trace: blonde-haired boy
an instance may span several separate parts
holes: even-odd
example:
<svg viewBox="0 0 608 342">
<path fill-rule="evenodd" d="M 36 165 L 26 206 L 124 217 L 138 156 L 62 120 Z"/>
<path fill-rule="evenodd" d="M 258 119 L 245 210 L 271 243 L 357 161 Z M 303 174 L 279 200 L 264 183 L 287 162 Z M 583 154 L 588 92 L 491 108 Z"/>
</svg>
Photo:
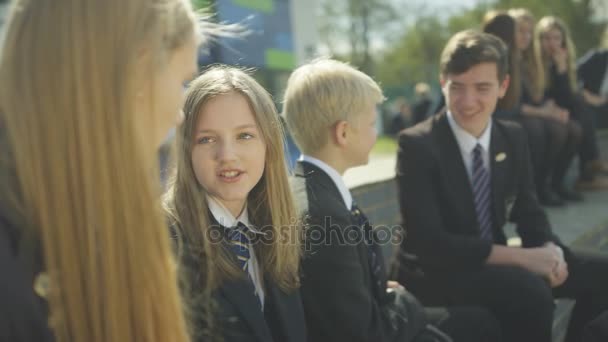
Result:
<svg viewBox="0 0 608 342">
<path fill-rule="evenodd" d="M 449 337 L 434 327 L 426 325 L 429 318 L 423 308 L 413 302 L 405 303 L 406 291 L 397 282 L 388 282 L 381 247 L 381 240 L 361 210 L 353 201 L 352 195 L 341 177 L 347 169 L 367 163 L 369 154 L 376 140 L 376 106 L 383 101 L 382 89 L 368 76 L 345 63 L 333 60 L 323 59 L 314 61 L 297 69 L 289 78 L 284 101 L 284 113 L 288 127 L 296 143 L 303 153 L 295 168 L 291 184 L 298 208 L 306 219 L 307 229 L 306 245 L 307 254 L 302 263 L 302 294 L 309 341 L 322 342 L 359 341 L 363 342 L 414 341 L 432 336 L 431 341 L 452 341 Z M 480 309 L 440 309 L 432 320 L 442 321 L 442 325 L 455 341 L 497 341 L 498 323 L 487 312 Z M 406 321 L 400 318 L 399 314 L 405 315 Z"/>
<path fill-rule="evenodd" d="M 368 76 L 345 63 L 329 59 L 319 59 L 296 69 L 289 78 L 284 100 L 284 113 L 287 125 L 296 143 L 304 155 L 314 155 L 324 153 L 326 149 L 332 149 L 350 148 L 349 143 L 354 139 L 365 138 L 365 146 L 359 146 L 361 154 L 367 155 L 375 142 L 375 135 L 376 106 L 384 100 L 382 92 L 378 84 Z M 352 162 L 343 161 L 346 167 L 353 167 Z M 337 147 L 327 143 L 331 141 L 337 143 Z M 357 160 L 357 165 L 362 164 L 362 160 Z M 361 137 L 356 133 L 366 134 Z"/>
</svg>

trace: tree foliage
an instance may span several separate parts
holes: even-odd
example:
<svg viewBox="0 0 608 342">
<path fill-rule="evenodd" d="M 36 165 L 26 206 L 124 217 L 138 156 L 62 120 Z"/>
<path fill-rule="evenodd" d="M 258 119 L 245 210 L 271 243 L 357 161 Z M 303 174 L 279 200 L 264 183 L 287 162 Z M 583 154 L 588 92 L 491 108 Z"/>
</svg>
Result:
<svg viewBox="0 0 608 342">
<path fill-rule="evenodd" d="M 349 61 L 369 73 L 373 73 L 374 61 L 372 55 L 372 40 L 379 37 L 383 39 L 388 38 L 396 25 L 399 25 L 401 17 L 397 13 L 392 1 L 388 0 L 320 0 L 319 33 L 321 42 L 329 51 L 333 55 L 347 55 Z"/>
<path fill-rule="evenodd" d="M 451 16 L 442 18 L 439 13 L 427 11 L 415 20 L 414 24 L 409 26 L 396 43 L 388 47 L 377 61 L 377 77 L 385 87 L 410 87 L 414 82 L 424 81 L 434 83 L 438 80 L 438 65 L 441 52 L 447 40 L 453 34 L 464 29 L 480 29 L 481 22 L 485 12 L 491 9 L 506 9 L 520 7 L 529 8 L 537 19 L 547 15 L 553 15 L 562 18 L 570 28 L 574 43 L 577 47 L 579 55 L 600 44 L 601 37 L 605 24 L 599 21 L 594 15 L 594 9 L 601 9 L 605 6 L 604 10 L 608 13 L 608 2 L 600 0 L 495 0 L 481 2 L 473 8 Z"/>
</svg>

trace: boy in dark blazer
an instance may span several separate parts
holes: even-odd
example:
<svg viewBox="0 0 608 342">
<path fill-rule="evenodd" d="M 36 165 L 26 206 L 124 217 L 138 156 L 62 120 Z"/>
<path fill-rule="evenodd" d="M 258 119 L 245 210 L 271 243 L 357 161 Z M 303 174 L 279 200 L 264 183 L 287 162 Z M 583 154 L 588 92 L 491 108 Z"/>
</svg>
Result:
<svg viewBox="0 0 608 342">
<path fill-rule="evenodd" d="M 391 319 L 390 309 L 396 294 L 404 291 L 400 284 L 388 281 L 381 249 L 375 232 L 362 211 L 357 206 L 341 176 L 347 169 L 367 163 L 369 153 L 376 140 L 376 106 L 384 100 L 380 88 L 370 77 L 343 63 L 332 60 L 319 60 L 298 68 L 289 79 L 285 95 L 284 113 L 288 127 L 303 155 L 297 163 L 291 185 L 298 208 L 304 215 L 307 225 L 306 253 L 302 266 L 302 293 L 309 340 L 317 342 L 352 342 L 417 341 L 414 316 L 426 314 L 421 306 L 411 317 L 409 322 Z M 456 341 L 496 341 L 500 339 L 498 325 L 493 316 L 481 308 L 461 308 L 457 309 L 439 309 L 439 314 L 431 318 L 442 322 L 437 325 Z"/>
<path fill-rule="evenodd" d="M 566 248 L 552 232 L 549 222 L 535 195 L 526 136 L 520 125 L 492 119 L 497 100 L 505 94 L 508 84 L 506 47 L 500 40 L 490 35 L 471 31 L 464 31 L 452 37 L 442 53 L 440 67 L 441 83 L 448 111 L 403 132 L 399 138 L 397 177 L 400 204 L 407 236 L 401 247 L 401 255 L 393 272 L 427 305 L 459 304 L 464 305 L 481 305 L 489 309 L 500 320 L 506 341 L 525 341 L 550 342 L 555 296 L 573 298 L 577 300 L 568 334 L 568 341 L 578 341 L 583 325 L 608 306 L 608 264 L 605 257 L 576 255 Z M 522 248 L 507 247 L 503 228 L 506 221 L 514 222 L 522 242 Z M 412 255 L 421 271 L 415 275 L 407 270 L 412 269 Z"/>
</svg>

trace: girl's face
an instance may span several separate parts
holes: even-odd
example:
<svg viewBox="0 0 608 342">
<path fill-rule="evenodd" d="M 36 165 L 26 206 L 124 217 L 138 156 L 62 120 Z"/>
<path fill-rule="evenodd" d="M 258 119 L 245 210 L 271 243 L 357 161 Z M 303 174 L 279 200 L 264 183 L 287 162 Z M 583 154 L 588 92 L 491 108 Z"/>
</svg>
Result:
<svg viewBox="0 0 608 342">
<path fill-rule="evenodd" d="M 544 53 L 551 56 L 560 51 L 563 47 L 564 38 L 560 30 L 556 28 L 551 28 L 541 34 L 540 38 L 541 42 L 541 46 Z"/>
<path fill-rule="evenodd" d="M 527 50 L 531 43 L 532 39 L 533 29 L 533 25 L 530 21 L 525 19 L 517 20 L 516 42 L 517 48 L 521 51 Z"/>
<path fill-rule="evenodd" d="M 266 145 L 249 104 L 244 96 L 235 92 L 221 95 L 210 100 L 202 107 L 195 128 L 192 155 L 192 166 L 198 182 L 209 194 L 218 200 L 237 218 L 240 214 L 246 202 L 249 193 L 262 177 L 265 167 Z"/>
</svg>

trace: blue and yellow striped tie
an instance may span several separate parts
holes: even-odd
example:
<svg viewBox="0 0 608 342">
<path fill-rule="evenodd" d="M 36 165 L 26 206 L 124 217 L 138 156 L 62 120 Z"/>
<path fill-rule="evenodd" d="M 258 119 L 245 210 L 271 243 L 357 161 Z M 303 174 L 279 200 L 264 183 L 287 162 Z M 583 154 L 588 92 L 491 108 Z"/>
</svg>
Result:
<svg viewBox="0 0 608 342">
<path fill-rule="evenodd" d="M 228 233 L 228 237 L 230 241 L 232 251 L 235 255 L 239 266 L 243 271 L 247 271 L 248 263 L 251 256 L 249 250 L 251 241 L 248 236 L 251 232 L 247 226 L 243 223 L 239 222 L 235 228 L 229 229 Z"/>
</svg>

